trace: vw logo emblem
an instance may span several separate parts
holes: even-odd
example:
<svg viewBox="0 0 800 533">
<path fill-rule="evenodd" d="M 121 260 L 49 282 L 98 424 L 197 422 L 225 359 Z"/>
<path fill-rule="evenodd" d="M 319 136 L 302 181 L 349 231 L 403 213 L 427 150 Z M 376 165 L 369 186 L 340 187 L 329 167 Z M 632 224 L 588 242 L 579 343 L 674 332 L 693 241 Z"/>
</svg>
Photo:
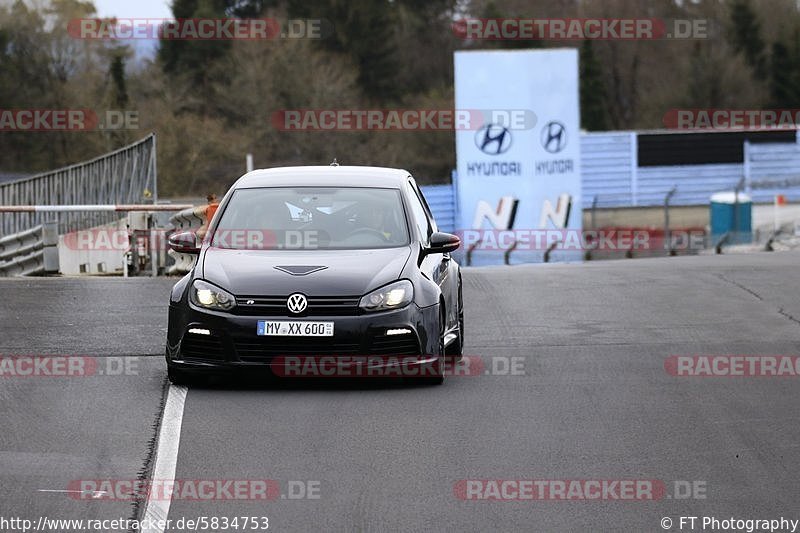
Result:
<svg viewBox="0 0 800 533">
<path fill-rule="evenodd" d="M 550 121 L 541 129 L 541 141 L 542 145 L 547 152 L 553 153 L 557 153 L 561 151 L 566 147 L 567 139 L 566 128 L 562 123 L 555 121 Z"/>
<path fill-rule="evenodd" d="M 475 136 L 475 144 L 481 151 L 489 155 L 499 155 L 505 153 L 510 147 L 512 142 L 511 133 L 508 129 L 503 126 L 496 124 L 486 124 L 477 130 Z"/>
<path fill-rule="evenodd" d="M 293 313 L 297 314 L 301 313 L 306 310 L 307 306 L 307 298 L 303 294 L 299 293 L 295 293 L 290 295 L 287 301 L 287 308 Z"/>
</svg>

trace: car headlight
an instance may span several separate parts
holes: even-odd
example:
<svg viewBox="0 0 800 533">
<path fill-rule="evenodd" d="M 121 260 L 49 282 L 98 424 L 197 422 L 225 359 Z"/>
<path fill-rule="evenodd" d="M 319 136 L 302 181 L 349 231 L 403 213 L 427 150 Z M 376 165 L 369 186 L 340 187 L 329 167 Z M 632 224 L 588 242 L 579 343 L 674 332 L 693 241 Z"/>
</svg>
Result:
<svg viewBox="0 0 800 533">
<path fill-rule="evenodd" d="M 235 297 L 226 291 L 207 282 L 200 280 L 195 280 L 190 290 L 189 296 L 192 303 L 200 307 L 218 310 L 231 310 L 235 305 Z"/>
<path fill-rule="evenodd" d="M 410 281 L 406 280 L 401 280 L 380 288 L 362 297 L 359 304 L 360 308 L 369 312 L 396 309 L 406 306 L 413 300 L 413 287 Z"/>
</svg>

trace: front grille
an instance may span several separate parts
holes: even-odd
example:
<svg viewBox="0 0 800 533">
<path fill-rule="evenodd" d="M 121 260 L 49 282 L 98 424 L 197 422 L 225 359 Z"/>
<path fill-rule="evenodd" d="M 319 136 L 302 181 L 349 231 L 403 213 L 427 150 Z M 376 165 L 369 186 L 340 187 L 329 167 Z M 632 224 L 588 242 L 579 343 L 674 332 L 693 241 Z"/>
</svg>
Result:
<svg viewBox="0 0 800 533">
<path fill-rule="evenodd" d="M 291 313 L 287 307 L 288 294 L 287 296 L 244 296 L 236 298 L 236 306 L 233 312 L 238 315 L 251 316 L 354 316 L 359 314 L 359 296 L 330 297 L 322 296 L 308 297 L 308 307 L 302 314 Z"/>
<path fill-rule="evenodd" d="M 225 359 L 221 339 L 215 336 L 190 333 L 186 333 L 181 343 L 181 354 L 184 359 L 217 360 Z"/>
<path fill-rule="evenodd" d="M 374 337 L 372 341 L 369 353 L 376 355 L 420 355 L 421 351 L 416 336 L 412 333 L 400 335 L 382 335 Z"/>
<path fill-rule="evenodd" d="M 334 342 L 312 338 L 296 338 L 280 339 L 273 338 L 269 339 L 237 339 L 233 341 L 239 359 L 243 361 L 268 361 L 277 356 L 298 356 L 303 355 L 307 356 L 328 355 L 357 355 L 361 352 L 360 343 L 339 341 Z"/>
</svg>

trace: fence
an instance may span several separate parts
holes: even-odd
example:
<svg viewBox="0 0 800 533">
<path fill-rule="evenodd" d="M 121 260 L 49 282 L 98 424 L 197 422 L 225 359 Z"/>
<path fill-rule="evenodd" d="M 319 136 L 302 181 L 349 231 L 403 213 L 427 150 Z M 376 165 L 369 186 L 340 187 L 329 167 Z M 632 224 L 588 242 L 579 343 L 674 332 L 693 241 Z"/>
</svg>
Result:
<svg viewBox="0 0 800 533">
<path fill-rule="evenodd" d="M 133 204 L 145 201 L 157 202 L 156 134 L 151 134 L 142 140 L 95 159 L 24 179 L 0 185 L 0 205 L 69 204 Z M 120 216 L 112 212 L 100 213 L 74 213 L 61 213 L 58 217 L 58 230 L 61 234 L 112 222 Z M 0 213 L 0 235 L 10 235 L 53 220 L 56 215 L 45 213 Z"/>
</svg>

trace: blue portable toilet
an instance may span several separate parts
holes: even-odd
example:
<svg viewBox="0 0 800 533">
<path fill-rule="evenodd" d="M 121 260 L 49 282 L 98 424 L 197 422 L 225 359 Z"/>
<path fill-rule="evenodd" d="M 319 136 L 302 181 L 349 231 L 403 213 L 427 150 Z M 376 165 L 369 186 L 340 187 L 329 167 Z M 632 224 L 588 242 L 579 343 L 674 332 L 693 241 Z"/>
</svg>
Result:
<svg viewBox="0 0 800 533">
<path fill-rule="evenodd" d="M 730 233 L 727 243 L 752 243 L 752 198 L 745 193 L 738 193 L 738 199 L 735 192 L 720 192 L 712 195 L 710 201 L 710 216 L 712 241 L 716 242 L 726 233 Z"/>
</svg>

